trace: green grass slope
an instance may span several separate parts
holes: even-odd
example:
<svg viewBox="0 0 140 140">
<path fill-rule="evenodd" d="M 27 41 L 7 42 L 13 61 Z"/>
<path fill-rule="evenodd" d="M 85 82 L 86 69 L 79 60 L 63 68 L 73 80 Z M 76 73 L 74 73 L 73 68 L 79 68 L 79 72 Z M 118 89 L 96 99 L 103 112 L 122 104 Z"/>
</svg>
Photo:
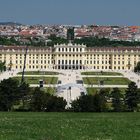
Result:
<svg viewBox="0 0 140 140">
<path fill-rule="evenodd" d="M 0 140 L 138 140 L 140 137 L 140 113 L 12 113 L 5 113 L 1 112 L 0 115 Z"/>
</svg>

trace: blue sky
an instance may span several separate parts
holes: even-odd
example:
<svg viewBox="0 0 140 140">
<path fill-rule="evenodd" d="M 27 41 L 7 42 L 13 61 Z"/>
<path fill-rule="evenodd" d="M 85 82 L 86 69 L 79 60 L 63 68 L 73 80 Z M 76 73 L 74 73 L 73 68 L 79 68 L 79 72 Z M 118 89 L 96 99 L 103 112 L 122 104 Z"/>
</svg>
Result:
<svg viewBox="0 0 140 140">
<path fill-rule="evenodd" d="M 140 0 L 0 0 L 0 22 L 7 21 L 14 21 L 26 24 L 89 24 L 110 25 L 140 25 Z"/>
</svg>

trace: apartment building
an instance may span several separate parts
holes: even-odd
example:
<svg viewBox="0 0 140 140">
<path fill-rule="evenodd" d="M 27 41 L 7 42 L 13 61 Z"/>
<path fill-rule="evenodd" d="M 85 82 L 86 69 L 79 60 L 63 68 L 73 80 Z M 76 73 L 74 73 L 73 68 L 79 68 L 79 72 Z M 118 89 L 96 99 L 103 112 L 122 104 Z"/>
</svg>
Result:
<svg viewBox="0 0 140 140">
<path fill-rule="evenodd" d="M 83 45 L 74 44 L 69 43 L 67 46 L 66 44 L 56 45 L 51 48 L 46 47 L 42 48 L 38 47 L 28 47 L 27 53 L 26 56 L 26 70 L 32 70 L 36 71 L 40 70 L 63 69 L 84 69 L 105 70 L 133 70 L 136 65 L 139 60 L 140 62 L 140 47 L 94 47 L 90 48 Z M 25 46 L 20 47 L 14 46 L 6 47 L 8 46 L 1 46 L 0 49 L 0 61 L 4 62 L 5 60 L 7 68 L 15 70 L 22 70 L 24 65 L 25 56 L 26 48 Z"/>
</svg>

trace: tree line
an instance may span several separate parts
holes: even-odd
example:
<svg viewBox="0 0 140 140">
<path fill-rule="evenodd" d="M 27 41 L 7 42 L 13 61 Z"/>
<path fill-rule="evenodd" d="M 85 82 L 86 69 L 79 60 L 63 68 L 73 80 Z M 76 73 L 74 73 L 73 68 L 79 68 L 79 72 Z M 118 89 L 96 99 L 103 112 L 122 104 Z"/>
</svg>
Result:
<svg viewBox="0 0 140 140">
<path fill-rule="evenodd" d="M 33 89 L 29 87 L 29 85 L 24 82 L 21 84 L 18 82 L 20 81 L 10 78 L 2 81 L 1 80 L 0 87 L 0 111 L 64 111 L 67 103 L 66 102 L 63 98 L 51 95 L 49 93 L 45 92 L 38 87 L 37 87 Z"/>
<path fill-rule="evenodd" d="M 99 90 L 96 94 L 92 95 L 87 95 L 81 96 L 76 100 L 72 102 L 72 110 L 75 112 L 128 112 L 139 111 L 140 99 L 140 90 L 138 90 L 136 83 L 132 82 L 131 82 L 125 92 L 125 94 L 122 94 L 119 88 L 113 88 L 113 89 L 110 94 L 109 91 L 110 90 L 104 89 Z"/>
<path fill-rule="evenodd" d="M 84 43 L 83 44 L 87 45 L 87 47 L 93 47 L 97 46 L 97 47 L 99 46 L 100 47 L 104 46 L 107 47 L 105 46 L 110 47 L 116 47 L 120 46 L 118 47 L 129 46 L 127 47 L 132 46 L 140 46 L 140 42 L 138 41 L 131 41 L 133 42 L 127 41 L 112 40 L 111 40 L 107 38 L 90 37 L 84 37 L 80 39 L 76 39 L 75 38 L 74 43 L 80 44 Z"/>
<path fill-rule="evenodd" d="M 84 44 L 88 47 L 101 47 L 105 46 L 110 47 L 115 47 L 122 46 L 120 47 L 127 46 L 140 46 L 140 42 L 138 41 L 123 41 L 111 40 L 107 38 L 90 37 L 85 37 L 78 39 L 74 39 L 74 37 L 70 37 L 74 35 L 71 32 L 71 34 L 66 35 L 68 36 L 66 40 L 66 38 L 58 37 L 56 35 L 52 35 L 48 37 L 48 40 L 51 40 L 46 43 L 44 39 L 38 39 L 34 37 L 28 37 L 25 39 L 29 41 L 25 42 L 24 42 L 16 40 L 14 37 L 9 37 L 11 38 L 5 37 L 0 37 L 0 45 L 5 45 L 9 46 L 12 45 L 16 45 L 20 46 L 25 45 L 39 47 L 48 47 L 46 46 L 52 47 L 56 44 L 68 44 L 70 38 L 72 39 L 72 43 L 80 44 Z"/>
<path fill-rule="evenodd" d="M 71 103 L 71 107 L 70 108 L 66 108 L 67 104 L 66 100 L 65 100 L 61 97 L 59 97 L 55 95 L 51 95 L 40 88 L 38 87 L 34 88 L 30 88 L 29 85 L 24 82 L 21 85 L 17 80 L 10 78 L 2 81 L 1 80 L 0 87 L 0 111 L 27 111 L 48 112 L 61 112 L 65 111 L 80 112 L 108 112 L 112 111 L 116 112 L 129 111 L 139 111 L 140 97 L 140 92 L 136 84 L 137 83 L 131 82 L 126 90 L 125 94 L 122 94 L 120 90 L 118 88 L 114 88 L 109 94 L 109 90 L 104 89 L 100 89 L 96 94 L 92 95 L 82 95 Z"/>
</svg>

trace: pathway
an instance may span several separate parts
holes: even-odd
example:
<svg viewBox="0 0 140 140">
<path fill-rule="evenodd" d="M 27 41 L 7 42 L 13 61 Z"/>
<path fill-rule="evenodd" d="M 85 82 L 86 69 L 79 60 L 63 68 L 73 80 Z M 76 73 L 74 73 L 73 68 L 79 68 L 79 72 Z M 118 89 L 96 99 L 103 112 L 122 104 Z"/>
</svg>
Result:
<svg viewBox="0 0 140 140">
<path fill-rule="evenodd" d="M 57 95 L 64 98 L 67 101 L 68 105 L 67 107 L 70 107 L 70 103 L 81 95 L 81 92 L 85 92 L 86 91 L 85 86 L 84 88 L 81 84 L 77 84 L 77 80 L 82 80 L 82 78 L 80 78 L 80 72 L 72 70 L 68 70 L 66 71 L 61 71 L 62 74 L 59 75 L 59 81 L 61 81 L 61 84 L 59 84 Z"/>
</svg>

